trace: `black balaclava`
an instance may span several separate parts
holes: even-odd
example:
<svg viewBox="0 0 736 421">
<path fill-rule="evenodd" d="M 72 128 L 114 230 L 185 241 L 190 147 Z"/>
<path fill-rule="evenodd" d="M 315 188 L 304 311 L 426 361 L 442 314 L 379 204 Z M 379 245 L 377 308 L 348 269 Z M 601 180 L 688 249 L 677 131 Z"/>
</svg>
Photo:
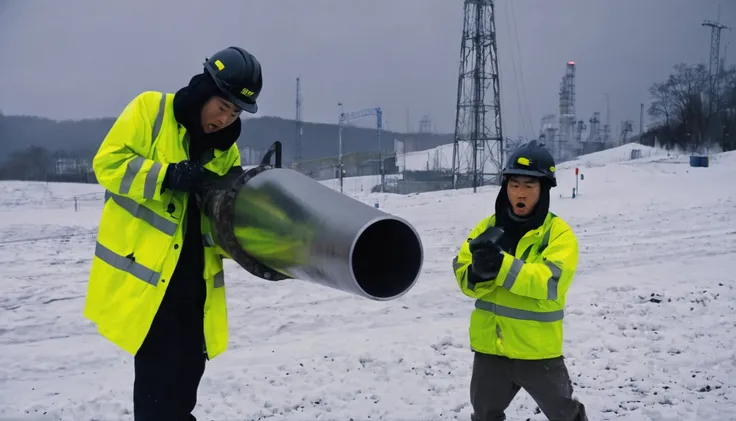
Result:
<svg viewBox="0 0 736 421">
<path fill-rule="evenodd" d="M 214 133 L 205 134 L 202 128 L 201 119 L 201 111 L 203 106 L 212 96 L 219 95 L 219 90 L 210 76 L 206 72 L 195 76 L 191 79 L 189 85 L 180 89 L 174 96 L 174 112 L 176 120 L 186 128 L 190 138 L 190 159 L 197 160 L 206 149 L 215 148 L 221 150 L 227 150 L 237 139 L 241 131 L 241 122 L 239 117 L 230 125 Z"/>
<path fill-rule="evenodd" d="M 174 112 L 176 120 L 185 127 L 190 137 L 189 152 L 190 159 L 198 160 L 205 151 L 213 148 L 225 150 L 232 146 L 240 134 L 241 126 L 239 117 L 229 126 L 211 134 L 204 134 L 201 123 L 201 110 L 205 103 L 214 95 L 218 95 L 219 91 L 210 76 L 205 74 L 200 74 L 193 77 L 188 85 L 177 92 L 174 99 Z M 171 280 L 170 293 L 179 297 L 181 305 L 192 302 L 196 304 L 197 315 L 202 308 L 206 297 L 205 283 L 203 279 L 204 263 L 204 247 L 202 243 L 199 209 L 193 196 L 189 196 L 184 241 L 182 248 L 180 258 Z"/>
<path fill-rule="evenodd" d="M 549 210 L 550 200 L 550 184 L 545 180 L 541 180 L 540 197 L 532 213 L 524 217 L 517 216 L 513 212 L 512 204 L 509 201 L 507 192 L 508 178 L 505 177 L 495 203 L 496 221 L 495 226 L 503 228 L 505 233 L 498 243 L 503 250 L 511 254 L 515 253 L 518 242 L 526 233 L 542 226 Z"/>
</svg>

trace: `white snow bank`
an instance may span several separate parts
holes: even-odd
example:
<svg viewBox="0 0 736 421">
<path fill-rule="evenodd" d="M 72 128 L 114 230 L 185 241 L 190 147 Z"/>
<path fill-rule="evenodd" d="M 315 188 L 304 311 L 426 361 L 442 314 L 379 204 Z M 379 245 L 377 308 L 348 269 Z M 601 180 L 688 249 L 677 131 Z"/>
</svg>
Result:
<svg viewBox="0 0 736 421">
<path fill-rule="evenodd" d="M 651 147 L 636 143 L 629 143 L 621 146 L 580 156 L 573 160 L 560 163 L 557 167 L 563 169 L 567 168 L 582 167 L 587 168 L 601 166 L 608 164 L 628 161 L 632 159 L 632 151 L 639 150 L 640 158 L 645 158 L 667 156 L 668 152 L 663 149 Z"/>
<path fill-rule="evenodd" d="M 709 157 L 709 161 L 716 164 L 736 166 L 736 150 L 727 152 L 716 154 Z"/>
</svg>

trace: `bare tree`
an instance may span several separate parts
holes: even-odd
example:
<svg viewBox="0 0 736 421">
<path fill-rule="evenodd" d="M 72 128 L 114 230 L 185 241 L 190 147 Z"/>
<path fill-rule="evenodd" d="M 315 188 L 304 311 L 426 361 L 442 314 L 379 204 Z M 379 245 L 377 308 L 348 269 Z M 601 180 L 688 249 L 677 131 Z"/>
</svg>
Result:
<svg viewBox="0 0 736 421">
<path fill-rule="evenodd" d="M 726 110 L 733 107 L 731 87 L 736 85 L 736 67 L 720 72 L 716 79 L 716 89 L 710 92 L 711 78 L 705 64 L 689 65 L 682 63 L 675 66 L 673 72 L 666 81 L 653 84 L 649 91 L 652 100 L 648 113 L 658 125 L 656 130 L 659 138 L 667 147 L 678 146 L 693 153 L 702 152 L 705 148 L 718 144 L 724 147 L 724 118 L 727 114 Z"/>
<path fill-rule="evenodd" d="M 657 121 L 661 121 L 664 125 L 668 126 L 670 123 L 670 117 L 673 113 L 671 101 L 669 99 L 669 87 L 666 81 L 663 83 L 654 83 L 649 90 L 650 97 L 653 99 L 648 110 L 648 114 Z"/>
</svg>

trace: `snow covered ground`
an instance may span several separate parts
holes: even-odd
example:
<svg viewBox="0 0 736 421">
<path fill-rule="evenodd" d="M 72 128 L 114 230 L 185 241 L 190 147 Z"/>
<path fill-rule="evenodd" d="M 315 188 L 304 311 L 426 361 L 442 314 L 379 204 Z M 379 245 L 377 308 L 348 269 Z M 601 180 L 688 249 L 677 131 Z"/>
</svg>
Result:
<svg viewBox="0 0 736 421">
<path fill-rule="evenodd" d="M 553 191 L 552 209 L 574 227 L 581 245 L 580 268 L 568 297 L 565 352 L 578 397 L 587 405 L 592 420 L 719 421 L 736 419 L 736 190 L 727 184 L 736 178 L 736 152 L 713 156 L 710 168 L 690 168 L 685 157 L 652 154 L 644 159 L 607 164 L 601 155 L 592 166 L 582 166 L 581 196 L 571 200 L 574 164 L 559 166 L 559 187 Z M 468 389 L 472 358 L 466 333 L 473 301 L 460 293 L 451 271 L 451 261 L 460 243 L 478 220 L 492 212 L 497 188 L 484 186 L 476 195 L 467 190 L 408 195 L 362 194 L 358 197 L 371 205 L 378 197 L 382 209 L 407 218 L 419 229 L 426 251 L 424 270 L 416 286 L 399 300 L 375 303 L 302 281 L 271 283 L 254 279 L 230 261 L 226 265 L 232 342 L 229 351 L 209 363 L 201 387 L 197 416 L 202 420 L 469 420 Z M 86 282 L 103 195 L 99 186 L 60 184 L 0 182 L 0 397 L 0 420 L 132 420 L 132 359 L 99 336 L 82 314 Z M 507 412 L 509 419 L 543 420 L 531 398 L 522 390 Z"/>
</svg>

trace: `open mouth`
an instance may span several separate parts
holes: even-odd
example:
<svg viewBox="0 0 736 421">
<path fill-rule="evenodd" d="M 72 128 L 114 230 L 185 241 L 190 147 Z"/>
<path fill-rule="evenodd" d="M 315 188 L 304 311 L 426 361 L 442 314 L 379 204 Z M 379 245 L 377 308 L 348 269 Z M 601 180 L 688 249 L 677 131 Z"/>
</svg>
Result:
<svg viewBox="0 0 736 421">
<path fill-rule="evenodd" d="M 207 127 L 209 131 L 214 131 L 218 129 L 218 126 L 217 126 L 213 124 L 208 124 Z"/>
</svg>

